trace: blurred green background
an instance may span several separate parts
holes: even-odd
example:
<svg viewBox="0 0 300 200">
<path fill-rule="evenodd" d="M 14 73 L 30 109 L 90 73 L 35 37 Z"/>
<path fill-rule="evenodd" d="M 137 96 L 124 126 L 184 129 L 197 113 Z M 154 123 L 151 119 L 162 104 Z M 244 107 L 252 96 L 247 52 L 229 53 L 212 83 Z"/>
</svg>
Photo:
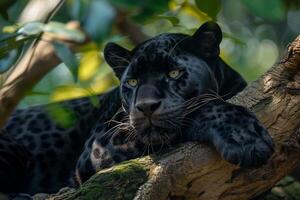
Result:
<svg viewBox="0 0 300 200">
<path fill-rule="evenodd" d="M 166 32 L 178 32 L 191 34 L 204 22 L 208 20 L 215 20 L 222 28 L 224 37 L 221 46 L 221 57 L 232 67 L 242 74 L 248 82 L 254 80 L 272 66 L 279 58 L 288 44 L 300 33 L 300 0 L 294 0 L 155 0 L 66 0 L 57 8 L 57 12 L 50 20 L 52 24 L 47 26 L 60 32 L 64 31 L 58 23 L 52 22 L 66 23 L 72 20 L 79 21 L 83 29 L 89 36 L 91 41 L 87 44 L 76 54 L 71 58 L 67 50 L 62 47 L 57 48 L 63 58 L 65 64 L 61 64 L 54 69 L 36 85 L 32 92 L 21 102 L 20 107 L 26 107 L 30 105 L 40 104 L 104 92 L 113 86 L 118 84 L 118 81 L 103 59 L 102 50 L 107 41 L 114 41 L 131 49 L 136 45 L 132 39 L 133 35 L 125 34 L 120 21 L 120 16 L 124 17 L 146 35 L 150 37 Z M 0 38 L 0 85 L 4 78 L 32 42 L 30 38 L 20 42 L 16 45 L 21 32 L 25 38 L 31 36 L 38 36 L 41 23 L 29 23 L 44 18 L 45 13 L 49 13 L 49 8 L 53 8 L 61 1 L 55 0 L 0 0 L 0 27 L 1 31 Z M 9 40 L 10 36 L 14 37 L 13 41 Z M 69 69 L 73 62 L 73 69 Z M 20 54 L 19 49 L 24 49 Z"/>
</svg>

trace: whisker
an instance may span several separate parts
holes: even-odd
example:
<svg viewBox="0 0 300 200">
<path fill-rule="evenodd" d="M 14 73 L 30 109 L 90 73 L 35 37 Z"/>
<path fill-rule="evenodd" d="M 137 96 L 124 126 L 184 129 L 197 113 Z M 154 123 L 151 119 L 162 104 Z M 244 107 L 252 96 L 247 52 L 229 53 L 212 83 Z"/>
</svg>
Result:
<svg viewBox="0 0 300 200">
<path fill-rule="evenodd" d="M 128 65 L 130 62 L 130 61 L 123 57 L 116 55 L 118 54 L 111 53 L 110 57 L 113 58 L 115 58 L 119 60 L 119 61 L 123 61 L 127 63 Z"/>
</svg>

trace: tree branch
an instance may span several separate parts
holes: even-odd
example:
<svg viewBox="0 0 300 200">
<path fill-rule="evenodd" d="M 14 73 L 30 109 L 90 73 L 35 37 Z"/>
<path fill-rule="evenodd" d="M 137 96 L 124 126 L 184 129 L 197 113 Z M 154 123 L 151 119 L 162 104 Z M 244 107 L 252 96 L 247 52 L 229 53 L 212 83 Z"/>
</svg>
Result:
<svg viewBox="0 0 300 200">
<path fill-rule="evenodd" d="M 61 62 L 59 58 L 56 55 L 51 43 L 53 41 L 59 41 L 64 42 L 74 49 L 76 47 L 81 44 L 74 43 L 66 40 L 63 38 L 55 38 L 52 36 L 48 36 L 44 34 L 41 40 L 37 43 L 35 47 L 31 49 L 27 52 L 11 74 L 5 81 L 0 91 L 0 128 L 4 125 L 6 121 L 14 110 L 23 97 L 36 85 L 47 73 Z M 75 29 L 79 28 L 79 24 L 75 22 L 71 22 L 67 24 L 67 28 Z"/>
<path fill-rule="evenodd" d="M 143 42 L 148 39 L 148 36 L 144 33 L 143 32 L 140 27 L 128 19 L 128 14 L 125 12 L 119 9 L 117 9 L 117 12 L 116 25 L 118 29 L 122 34 L 123 35 L 128 36 L 130 40 L 131 40 L 133 44 L 137 45 Z"/>
<path fill-rule="evenodd" d="M 51 44 L 52 41 L 59 41 L 68 43 L 69 46 L 74 49 L 80 45 L 69 41 L 67 41 L 63 38 L 55 38 L 44 35 L 41 41 L 39 41 L 36 47 L 29 50 L 24 57 L 16 67 L 12 74 L 5 81 L 0 91 L 0 128 L 3 127 L 7 120 L 18 104 L 27 93 L 51 70 L 61 62 L 59 58 L 55 54 L 54 50 Z M 132 23 L 127 17 L 126 13 L 119 10 L 117 12 L 118 14 L 116 22 L 118 28 L 122 34 L 127 35 L 131 41 L 135 44 L 140 43 L 147 39 L 147 37 L 136 24 Z M 35 0 L 28 5 L 29 8 L 40 6 L 41 0 Z M 70 22 L 67 27 L 75 29 L 79 29 L 80 27 L 79 23 Z M 48 10 L 51 10 L 54 4 L 60 1 L 59 0 L 55 0 L 55 3 L 52 2 L 52 6 L 48 6 Z M 38 15 L 34 17 L 45 18 L 47 15 Z M 29 20 L 23 16 L 21 19 L 24 20 Z"/>
<path fill-rule="evenodd" d="M 76 191 L 68 194 L 68 199 L 104 199 L 125 200 L 129 199 L 140 200 L 173 200 L 178 199 L 201 200 L 240 200 L 253 198 L 273 187 L 276 183 L 297 166 L 300 154 L 300 128 L 300 35 L 289 47 L 286 56 L 263 76 L 251 84 L 241 93 L 229 100 L 233 103 L 248 107 L 255 112 L 257 116 L 268 129 L 276 144 L 276 152 L 265 166 L 258 169 L 242 169 L 223 160 L 215 150 L 210 145 L 190 143 L 185 144 L 165 155 L 157 157 L 149 156 L 129 161 L 105 170 L 100 171 L 84 184 Z M 59 198 L 55 195 L 52 199 Z"/>
</svg>

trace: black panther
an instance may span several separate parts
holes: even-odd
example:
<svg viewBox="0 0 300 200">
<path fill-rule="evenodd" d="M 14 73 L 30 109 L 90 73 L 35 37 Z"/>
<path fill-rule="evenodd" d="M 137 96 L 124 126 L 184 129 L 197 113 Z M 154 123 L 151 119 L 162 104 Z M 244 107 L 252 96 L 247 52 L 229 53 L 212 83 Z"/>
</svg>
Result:
<svg viewBox="0 0 300 200">
<path fill-rule="evenodd" d="M 120 92 L 123 111 L 110 123 L 94 129 L 92 136 L 86 144 L 85 149 L 77 164 L 77 176 L 80 183 L 86 180 L 97 170 L 111 166 L 122 161 L 138 157 L 146 153 L 154 153 L 168 146 L 187 141 L 195 141 L 212 143 L 224 159 L 245 168 L 258 167 L 266 163 L 273 151 L 273 145 L 272 140 L 265 128 L 259 122 L 253 113 L 246 108 L 228 103 L 225 101 L 242 90 L 247 84 L 240 75 L 225 64 L 219 56 L 219 47 L 222 37 L 222 33 L 218 25 L 212 22 L 207 22 L 199 28 L 193 36 L 181 34 L 163 34 L 153 38 L 139 45 L 131 51 L 125 49 L 113 43 L 108 43 L 104 51 L 105 58 L 121 80 Z"/>
<path fill-rule="evenodd" d="M 152 153 L 158 153 L 170 146 L 187 141 L 195 141 L 212 143 L 224 159 L 234 164 L 247 168 L 258 167 L 266 163 L 273 151 L 273 144 L 271 138 L 266 130 L 249 110 L 243 107 L 230 104 L 225 101 L 241 91 L 246 85 L 244 79 L 236 72 L 223 62 L 219 55 L 219 47 L 222 37 L 222 33 L 218 25 L 212 22 L 206 22 L 192 36 L 181 34 L 163 34 L 152 38 L 139 45 L 130 51 L 114 43 L 107 44 L 104 51 L 104 55 L 107 62 L 113 69 L 120 80 L 120 86 L 98 97 L 100 107 L 96 106 L 87 98 L 83 98 L 42 106 L 38 106 L 17 110 L 11 117 L 4 129 L 5 134 L 0 134 L 0 168 L 5 175 L 5 169 L 9 170 L 11 180 L 5 188 L 0 188 L 3 192 L 22 192 L 32 194 L 41 192 L 46 193 L 53 193 L 66 186 L 74 185 L 75 174 L 79 183 L 84 182 L 98 170 L 109 167 L 122 161 Z M 49 115 L 48 110 L 58 105 L 71 111 L 74 121 L 73 125 L 65 128 Z M 1 175 L 0 183 L 7 182 Z M 22 163 L 19 167 L 15 163 Z M 11 171 L 17 171 L 14 175 Z"/>
</svg>

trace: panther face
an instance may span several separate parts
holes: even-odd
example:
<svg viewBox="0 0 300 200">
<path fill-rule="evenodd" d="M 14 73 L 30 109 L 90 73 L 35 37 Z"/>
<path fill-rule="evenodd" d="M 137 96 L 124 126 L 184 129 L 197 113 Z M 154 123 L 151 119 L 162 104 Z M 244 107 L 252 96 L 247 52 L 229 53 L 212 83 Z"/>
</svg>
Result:
<svg viewBox="0 0 300 200">
<path fill-rule="evenodd" d="M 188 122 L 186 115 L 190 113 L 201 105 L 201 99 L 210 90 L 217 91 L 217 86 L 212 69 L 211 63 L 218 58 L 219 52 L 219 45 L 222 35 L 221 31 L 217 24 L 209 22 L 201 26 L 193 36 L 181 34 L 163 34 L 153 38 L 141 44 L 131 51 L 125 49 L 113 43 L 109 43 L 104 50 L 105 59 L 114 70 L 121 81 L 120 89 L 123 107 L 129 117 L 130 126 L 135 130 L 135 133 L 140 142 L 147 144 L 159 144 L 165 141 L 170 142 L 180 134 L 180 127 Z"/>
</svg>

